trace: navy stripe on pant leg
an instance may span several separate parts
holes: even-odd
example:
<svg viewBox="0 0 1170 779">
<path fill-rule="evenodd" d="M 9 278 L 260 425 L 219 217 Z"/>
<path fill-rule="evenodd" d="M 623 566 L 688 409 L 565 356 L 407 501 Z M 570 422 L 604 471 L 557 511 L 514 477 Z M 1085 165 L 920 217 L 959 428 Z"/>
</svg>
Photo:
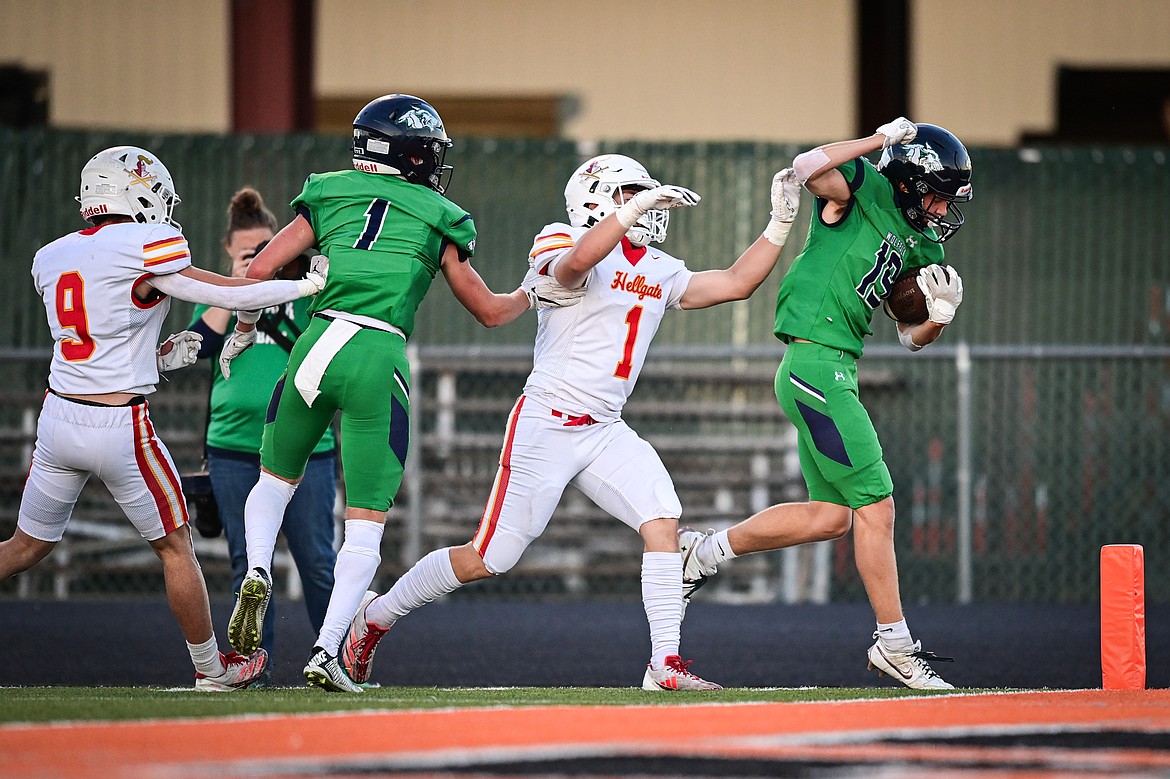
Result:
<svg viewBox="0 0 1170 779">
<path fill-rule="evenodd" d="M 826 457 L 847 467 L 853 467 L 845 448 L 842 437 L 831 417 L 796 400 L 797 407 L 810 432 L 817 450 Z"/>
<path fill-rule="evenodd" d="M 397 397 L 391 396 L 391 412 L 389 438 L 389 444 L 392 450 L 404 468 L 406 462 L 409 440 L 409 415 L 407 410 Z"/>
</svg>

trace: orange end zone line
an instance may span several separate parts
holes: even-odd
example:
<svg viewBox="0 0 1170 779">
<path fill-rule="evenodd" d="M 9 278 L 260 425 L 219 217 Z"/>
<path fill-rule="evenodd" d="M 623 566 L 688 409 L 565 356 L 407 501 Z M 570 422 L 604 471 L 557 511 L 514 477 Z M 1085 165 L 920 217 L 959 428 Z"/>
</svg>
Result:
<svg viewBox="0 0 1170 779">
<path fill-rule="evenodd" d="M 1097 690 L 946 696 L 838 702 L 688 705 L 678 706 L 569 706 L 441 710 L 377 711 L 304 715 L 261 715 L 226 718 L 0 726 L 0 753 L 9 776 L 108 777 L 110 768 L 245 762 L 351 759 L 360 755 L 401 756 L 435 751 L 641 743 L 654 749 L 682 749 L 695 738 L 782 736 L 797 741 L 820 734 L 882 730 L 946 731 L 984 726 L 1036 725 L 1048 727 L 1134 729 L 1170 732 L 1170 690 L 1130 691 Z"/>
</svg>

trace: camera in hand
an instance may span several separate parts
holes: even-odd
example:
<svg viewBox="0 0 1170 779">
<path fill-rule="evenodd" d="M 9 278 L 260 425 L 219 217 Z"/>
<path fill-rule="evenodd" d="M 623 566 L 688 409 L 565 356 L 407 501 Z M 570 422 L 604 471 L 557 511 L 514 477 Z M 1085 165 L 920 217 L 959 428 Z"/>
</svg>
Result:
<svg viewBox="0 0 1170 779">
<path fill-rule="evenodd" d="M 223 527 L 207 468 L 205 464 L 199 471 L 181 474 L 181 485 L 189 505 L 189 509 L 193 516 L 192 523 L 199 534 L 206 538 L 214 538 L 222 535 Z"/>
</svg>

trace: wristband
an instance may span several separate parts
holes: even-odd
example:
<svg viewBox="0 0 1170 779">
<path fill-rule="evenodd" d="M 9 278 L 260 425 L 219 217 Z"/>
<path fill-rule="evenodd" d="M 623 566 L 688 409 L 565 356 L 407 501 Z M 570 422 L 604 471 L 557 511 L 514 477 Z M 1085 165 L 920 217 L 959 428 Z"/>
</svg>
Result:
<svg viewBox="0 0 1170 779">
<path fill-rule="evenodd" d="M 640 207 L 636 202 L 635 198 L 621 206 L 616 212 L 616 216 L 619 222 L 628 230 L 646 214 L 646 210 Z"/>
<path fill-rule="evenodd" d="M 913 340 L 913 334 L 912 336 L 913 327 L 908 327 L 903 331 L 901 327 L 897 327 L 899 341 L 904 347 L 913 352 L 921 350 L 923 346 L 917 345 Z"/>
<path fill-rule="evenodd" d="M 793 222 L 786 222 L 773 218 L 764 230 L 762 234 L 768 241 L 777 246 L 783 246 L 791 229 Z"/>
<path fill-rule="evenodd" d="M 317 283 L 307 278 L 304 278 L 296 280 L 301 297 L 316 294 L 320 288 Z"/>
</svg>

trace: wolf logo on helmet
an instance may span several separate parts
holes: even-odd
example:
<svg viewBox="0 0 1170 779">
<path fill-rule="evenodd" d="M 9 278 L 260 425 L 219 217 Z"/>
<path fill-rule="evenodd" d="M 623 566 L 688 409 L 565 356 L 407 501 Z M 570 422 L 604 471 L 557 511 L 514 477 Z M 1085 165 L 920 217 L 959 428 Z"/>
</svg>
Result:
<svg viewBox="0 0 1170 779">
<path fill-rule="evenodd" d="M 918 166 L 927 172 L 936 172 L 942 170 L 942 163 L 938 154 L 932 149 L 922 144 L 912 143 L 906 145 L 906 159 L 910 162 Z"/>
<path fill-rule="evenodd" d="M 400 117 L 398 121 L 410 128 L 415 129 L 422 129 L 444 131 L 443 123 L 433 111 L 429 112 L 420 108 L 416 108 L 407 112 Z"/>
</svg>

